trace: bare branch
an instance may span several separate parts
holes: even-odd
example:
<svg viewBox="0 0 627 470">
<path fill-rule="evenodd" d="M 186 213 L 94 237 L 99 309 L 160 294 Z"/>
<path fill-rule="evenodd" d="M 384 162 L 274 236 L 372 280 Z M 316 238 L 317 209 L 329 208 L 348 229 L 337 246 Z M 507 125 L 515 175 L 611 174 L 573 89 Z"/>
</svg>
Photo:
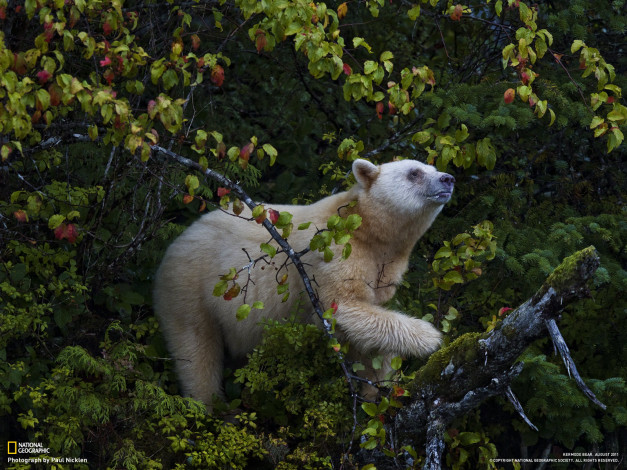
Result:
<svg viewBox="0 0 627 470">
<path fill-rule="evenodd" d="M 576 366 L 572 358 L 568 347 L 554 319 L 550 319 L 546 321 L 546 325 L 551 337 L 553 343 L 559 352 L 567 369 L 569 376 L 572 374 L 572 376 L 579 387 L 588 398 L 605 411 L 606 405 L 599 401 L 596 396 L 583 381 L 577 370 Z"/>
<path fill-rule="evenodd" d="M 522 406 L 513 392 L 508 385 L 506 392 L 507 397 L 521 417 L 531 428 L 537 432 L 538 428 L 532 423 L 526 415 Z"/>
</svg>

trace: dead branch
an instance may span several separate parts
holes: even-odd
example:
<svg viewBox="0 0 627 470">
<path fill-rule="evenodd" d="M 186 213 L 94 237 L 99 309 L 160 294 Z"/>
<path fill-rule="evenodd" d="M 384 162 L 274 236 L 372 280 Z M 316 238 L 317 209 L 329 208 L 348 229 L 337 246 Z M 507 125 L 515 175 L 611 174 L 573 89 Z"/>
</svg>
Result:
<svg viewBox="0 0 627 470">
<path fill-rule="evenodd" d="M 466 334 L 432 355 L 426 365 L 420 369 L 410 387 L 411 399 L 387 426 L 386 430 L 397 449 L 418 442 L 426 442 L 426 462 L 424 468 L 430 470 L 439 469 L 444 443 L 443 434 L 452 421 L 478 406 L 483 400 L 496 395 L 505 395 L 512 401 L 523 418 L 532 427 L 510 389 L 510 383 L 520 372 L 524 365 L 516 360 L 533 341 L 548 334 L 547 325 L 556 325 L 555 320 L 567 305 L 588 295 L 587 283 L 599 265 L 599 258 L 594 247 L 588 247 L 567 258 L 553 272 L 534 296 L 512 312 L 491 332 Z M 380 454 L 362 452 L 359 459 L 365 463 L 374 463 L 378 469 L 406 467 Z M 604 407 L 586 386 L 588 396 L 598 405 Z M 569 355 L 565 362 L 571 372 L 576 371 Z"/>
</svg>

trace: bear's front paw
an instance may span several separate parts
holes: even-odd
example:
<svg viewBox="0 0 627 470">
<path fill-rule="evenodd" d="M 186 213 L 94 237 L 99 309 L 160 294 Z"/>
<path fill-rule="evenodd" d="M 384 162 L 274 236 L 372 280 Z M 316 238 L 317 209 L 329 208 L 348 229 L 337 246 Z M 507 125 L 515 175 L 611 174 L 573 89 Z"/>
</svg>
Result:
<svg viewBox="0 0 627 470">
<path fill-rule="evenodd" d="M 417 320 L 417 331 L 415 332 L 417 351 L 417 355 L 422 356 L 429 355 L 438 349 L 439 349 L 442 343 L 442 333 L 434 327 L 431 323 L 421 320 Z"/>
</svg>

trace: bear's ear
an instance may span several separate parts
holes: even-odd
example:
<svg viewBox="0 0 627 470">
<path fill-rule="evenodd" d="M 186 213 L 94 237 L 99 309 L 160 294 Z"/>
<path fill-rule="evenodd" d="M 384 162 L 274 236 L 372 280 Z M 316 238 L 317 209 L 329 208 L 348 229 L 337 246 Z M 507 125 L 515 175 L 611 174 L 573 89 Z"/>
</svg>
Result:
<svg viewBox="0 0 627 470">
<path fill-rule="evenodd" d="M 378 176 L 379 171 L 379 167 L 366 160 L 358 159 L 354 161 L 352 168 L 354 175 L 359 186 L 369 189 Z"/>
</svg>

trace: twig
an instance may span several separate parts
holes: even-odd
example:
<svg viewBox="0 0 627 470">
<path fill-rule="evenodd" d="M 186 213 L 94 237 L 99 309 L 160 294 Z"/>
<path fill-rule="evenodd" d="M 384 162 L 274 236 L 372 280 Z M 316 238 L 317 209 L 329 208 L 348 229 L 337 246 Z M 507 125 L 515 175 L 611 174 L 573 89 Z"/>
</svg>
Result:
<svg viewBox="0 0 627 470">
<path fill-rule="evenodd" d="M 586 108 L 592 113 L 595 113 L 590 107 L 587 102 L 582 89 L 578 83 L 574 80 L 570 73 L 561 60 L 560 55 L 555 53 L 551 48 L 546 48 L 552 55 L 555 60 L 562 68 L 566 73 L 572 84 L 574 84 L 578 91 Z"/>
<path fill-rule="evenodd" d="M 585 383 L 578 372 L 567 345 L 554 319 L 546 319 L 546 325 L 554 345 L 559 352 L 562 358 L 569 375 L 573 377 L 575 381 L 584 394 L 594 403 L 604 410 L 606 409 L 606 405 L 601 402 Z"/>
<path fill-rule="evenodd" d="M 518 412 L 520 416 L 528 425 L 530 427 L 537 432 L 538 428 L 532 423 L 526 415 L 522 406 L 517 398 L 509 385 L 506 390 L 506 396 L 512 404 L 517 412 Z"/>
</svg>

